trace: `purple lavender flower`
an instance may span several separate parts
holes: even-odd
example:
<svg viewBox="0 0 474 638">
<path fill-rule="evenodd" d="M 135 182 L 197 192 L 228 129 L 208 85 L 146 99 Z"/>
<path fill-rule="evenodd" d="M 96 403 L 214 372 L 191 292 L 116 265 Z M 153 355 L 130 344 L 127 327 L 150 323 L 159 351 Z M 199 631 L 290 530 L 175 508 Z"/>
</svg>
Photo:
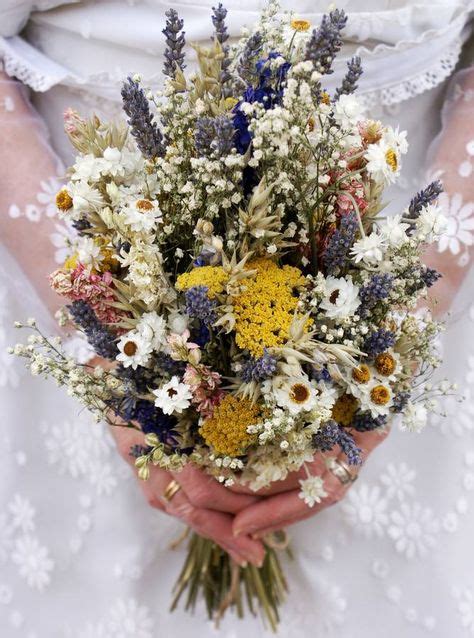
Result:
<svg viewBox="0 0 474 638">
<path fill-rule="evenodd" d="M 313 437 L 313 447 L 323 452 L 331 450 L 338 443 L 340 427 L 335 421 L 331 420 L 324 424 L 318 432 Z"/>
<path fill-rule="evenodd" d="M 342 217 L 338 230 L 337 228 L 330 237 L 326 248 L 323 255 L 323 261 L 327 274 L 333 275 L 338 273 L 345 265 L 347 261 L 347 256 L 354 242 L 358 226 L 356 213 L 352 212 Z"/>
<path fill-rule="evenodd" d="M 310 39 L 307 45 L 306 54 L 306 59 L 312 61 L 316 71 L 322 74 L 329 74 L 333 72 L 331 67 L 336 56 L 342 45 L 341 31 L 345 26 L 348 18 L 344 12 L 336 9 L 323 17 L 320 27 L 314 30 Z"/>
<path fill-rule="evenodd" d="M 361 454 L 361 450 L 356 444 L 353 438 L 344 428 L 340 428 L 338 443 L 341 448 L 342 452 L 346 455 L 348 463 L 351 465 L 358 465 L 362 463 Z"/>
<path fill-rule="evenodd" d="M 153 403 L 145 400 L 139 400 L 136 404 L 133 419 L 139 423 L 142 430 L 145 434 L 152 433 L 156 434 L 161 442 L 174 446 L 176 442 L 173 431 L 177 423 L 176 418 L 171 415 L 164 414 L 159 408 L 155 407 Z"/>
<path fill-rule="evenodd" d="M 133 80 L 129 77 L 123 86 L 121 92 L 124 110 L 127 115 L 132 134 L 135 138 L 139 149 L 145 158 L 150 159 L 163 156 L 165 150 L 162 134 L 158 127 L 150 110 L 149 103 L 142 88 Z"/>
<path fill-rule="evenodd" d="M 341 95 L 348 95 L 354 93 L 357 88 L 357 83 L 363 72 L 361 64 L 361 58 L 358 56 L 354 56 L 347 64 L 348 70 L 342 82 L 341 87 L 337 88 L 334 97 L 334 101 L 337 101 Z"/>
<path fill-rule="evenodd" d="M 231 62 L 229 55 L 229 47 L 226 43 L 229 37 L 229 36 L 225 22 L 227 11 L 220 2 L 217 7 L 212 7 L 212 20 L 215 30 L 215 39 L 221 44 L 224 56 L 221 62 L 221 75 L 220 77 L 223 88 L 223 97 L 228 97 L 232 94 L 231 87 L 227 85 L 232 78 L 230 74 L 229 69 Z"/>
<path fill-rule="evenodd" d="M 200 320 L 207 326 L 211 326 L 216 321 L 217 317 L 215 310 L 217 304 L 216 300 L 209 299 L 208 294 L 208 288 L 205 286 L 195 286 L 188 289 L 185 293 L 186 307 L 186 311 L 189 316 Z"/>
<path fill-rule="evenodd" d="M 169 9 L 165 14 L 167 18 L 165 29 L 161 32 L 165 35 L 167 48 L 165 49 L 164 56 L 165 60 L 164 64 L 163 73 L 171 78 L 174 78 L 177 67 L 183 71 L 185 67 L 184 60 L 185 33 L 182 31 L 184 24 L 183 20 L 179 18 L 178 13 L 173 9 Z"/>
<path fill-rule="evenodd" d="M 196 123 L 195 144 L 199 156 L 218 157 L 222 157 L 229 154 L 234 146 L 234 139 L 235 131 L 233 123 L 225 114 L 214 118 L 206 117 L 199 118 Z"/>
<path fill-rule="evenodd" d="M 437 180 L 431 183 L 424 189 L 417 193 L 412 199 L 408 208 L 407 218 L 414 220 L 418 218 L 421 212 L 421 210 L 429 204 L 435 201 L 443 191 L 443 187 L 441 181 Z"/>
<path fill-rule="evenodd" d="M 106 326 L 99 321 L 94 311 L 85 301 L 78 300 L 72 302 L 68 309 L 75 323 L 82 328 L 87 337 L 88 342 L 99 356 L 111 360 L 115 360 L 118 350 L 115 341 L 115 337 Z"/>
<path fill-rule="evenodd" d="M 310 375 L 311 373 L 311 378 L 318 382 L 322 381 L 329 382 L 331 381 L 331 376 L 327 368 L 326 367 L 322 367 L 318 368 L 314 367 L 311 370 Z"/>
<path fill-rule="evenodd" d="M 361 302 L 361 307 L 359 312 L 362 316 L 366 316 L 369 310 L 371 309 L 380 301 L 387 298 L 393 286 L 394 277 L 390 274 L 386 273 L 384 274 L 374 274 L 366 284 L 360 288 L 359 295 Z"/>
<path fill-rule="evenodd" d="M 263 39 L 261 33 L 257 32 L 248 38 L 238 64 L 237 70 L 241 78 L 248 84 L 252 84 L 257 74 L 256 65 L 256 61 L 261 51 Z"/>
<path fill-rule="evenodd" d="M 439 272 L 432 268 L 426 267 L 421 273 L 421 279 L 424 285 L 429 288 L 435 284 L 442 276 Z"/>
<path fill-rule="evenodd" d="M 409 400 L 411 395 L 409 391 L 402 391 L 394 396 L 393 401 L 393 411 L 396 413 L 402 413 Z"/>
<path fill-rule="evenodd" d="M 376 417 L 372 417 L 371 413 L 367 411 L 368 412 L 360 412 L 356 413 L 352 422 L 351 427 L 360 432 L 369 431 L 376 429 L 385 425 L 387 421 L 387 417 L 384 415 Z"/>
<path fill-rule="evenodd" d="M 241 377 L 243 381 L 248 383 L 252 381 L 261 382 L 273 376 L 276 372 L 277 360 L 273 357 L 265 350 L 263 355 L 256 359 L 252 357 L 247 360 L 242 366 Z"/>
<path fill-rule="evenodd" d="M 380 328 L 371 334 L 365 341 L 363 348 L 364 352 L 370 356 L 373 357 L 391 348 L 395 343 L 395 337 L 394 333 L 383 328 Z"/>
</svg>

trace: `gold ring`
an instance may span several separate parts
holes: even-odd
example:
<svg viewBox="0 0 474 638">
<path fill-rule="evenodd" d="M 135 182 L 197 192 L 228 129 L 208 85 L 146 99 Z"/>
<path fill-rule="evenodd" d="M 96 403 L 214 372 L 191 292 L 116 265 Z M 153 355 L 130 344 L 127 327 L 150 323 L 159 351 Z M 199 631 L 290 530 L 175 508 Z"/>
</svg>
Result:
<svg viewBox="0 0 474 638">
<path fill-rule="evenodd" d="M 167 501 L 169 503 L 176 494 L 181 488 L 181 487 L 177 481 L 173 479 L 167 486 L 163 494 L 163 499 Z"/>
<path fill-rule="evenodd" d="M 332 474 L 338 478 L 342 485 L 346 485 L 353 482 L 357 480 L 358 476 L 357 474 L 352 472 L 349 466 L 345 463 L 336 458 L 332 458 L 327 461 L 327 466 L 329 470 Z"/>
</svg>

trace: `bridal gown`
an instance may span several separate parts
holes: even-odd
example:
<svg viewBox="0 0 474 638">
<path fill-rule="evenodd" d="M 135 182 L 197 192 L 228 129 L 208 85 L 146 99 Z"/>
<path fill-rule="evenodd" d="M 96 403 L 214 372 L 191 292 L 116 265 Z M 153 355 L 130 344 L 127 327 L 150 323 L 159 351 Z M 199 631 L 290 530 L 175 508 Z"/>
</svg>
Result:
<svg viewBox="0 0 474 638">
<path fill-rule="evenodd" d="M 200 607 L 193 617 L 180 610 L 168 613 L 170 590 L 184 557 L 184 548 L 170 552 L 168 545 L 182 530 L 180 524 L 146 505 L 131 469 L 119 458 L 109 433 L 51 383 L 30 376 L 4 349 L 19 338 L 11 322 L 33 315 L 49 330 L 54 330 L 52 319 L 36 293 L 33 284 L 41 265 L 28 263 L 20 246 L 64 259 L 64 235 L 54 220 L 54 196 L 64 172 L 59 162 L 50 161 L 50 170 L 35 183 L 31 174 L 18 175 L 18 188 L 0 210 L 15 242 L 0 242 L 0 638 L 151 638 L 192 636 L 255 637 L 265 633 L 258 619 L 239 620 L 228 614 L 218 632 Z M 376 450 L 344 501 L 290 530 L 296 558 L 285 563 L 291 590 L 282 613 L 281 634 L 287 638 L 419 638 L 425 636 L 456 638 L 474 636 L 474 301 L 474 275 L 469 262 L 469 246 L 474 243 L 474 131 L 471 120 L 457 130 L 462 139 L 453 163 L 458 189 L 441 196 L 450 222 L 439 256 L 466 272 L 441 343 L 445 358 L 443 374 L 456 381 L 466 401 L 447 398 L 442 408 L 448 417 L 433 415 L 421 436 L 394 429 L 386 442 Z M 140 72 L 146 85 L 156 89 L 161 81 L 165 0 L 78 2 L 0 0 L 0 53 L 6 72 L 30 87 L 32 102 L 49 129 L 51 144 L 66 165 L 72 157 L 62 130 L 62 113 L 66 107 L 113 118 L 120 113 L 120 81 L 129 73 Z M 427 179 L 426 150 L 441 128 L 441 111 L 459 108 L 474 112 L 474 82 L 466 83 L 464 71 L 457 75 L 446 99 L 447 85 L 469 36 L 473 5 L 467 1 L 340 0 L 336 5 L 349 13 L 344 52 L 328 88 L 339 82 L 346 57 L 358 51 L 365 70 L 358 92 L 372 115 L 408 130 L 410 149 L 398 188 L 390 193 L 391 210 L 398 210 Z M 186 22 L 187 41 L 202 41 L 210 32 L 210 9 L 215 0 L 172 2 Z M 235 37 L 243 25 L 253 23 L 264 3 L 259 0 L 228 0 L 229 29 Z M 327 7 L 327 0 L 300 0 L 284 5 L 316 24 Z M 13 116 L 16 106 L 13 99 L 0 103 L 0 115 Z M 51 245 L 44 219 L 54 231 Z M 76 353 L 84 357 L 84 347 L 76 344 Z"/>
</svg>

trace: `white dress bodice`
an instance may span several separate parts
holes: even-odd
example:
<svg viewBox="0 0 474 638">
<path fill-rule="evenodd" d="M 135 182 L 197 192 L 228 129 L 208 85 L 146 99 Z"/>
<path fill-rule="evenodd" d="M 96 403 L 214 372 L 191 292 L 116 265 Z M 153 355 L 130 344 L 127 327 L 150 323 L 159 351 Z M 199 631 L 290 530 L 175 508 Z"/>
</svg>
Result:
<svg viewBox="0 0 474 638">
<path fill-rule="evenodd" d="M 5 638 L 145 638 L 218 636 L 201 609 L 194 619 L 183 612 L 167 613 L 170 590 L 184 552 L 168 552 L 167 545 L 179 532 L 179 525 L 144 504 L 131 472 L 115 454 L 110 437 L 49 383 L 28 377 L 18 364 L 6 360 L 0 367 L 0 513 L 0 635 Z M 282 618 L 281 635 L 290 638 L 375 638 L 474 637 L 474 584 L 471 537 L 474 526 L 474 411 L 469 400 L 460 407 L 454 401 L 445 407 L 451 415 L 444 420 L 433 417 L 431 428 L 419 437 L 395 431 L 374 455 L 344 502 L 293 529 L 296 558 L 287 564 L 291 593 Z M 0 0 L 0 51 L 6 71 L 32 87 L 34 104 L 48 125 L 53 145 L 66 163 L 72 157 L 62 130 L 62 113 L 68 106 L 110 117 L 120 114 L 120 83 L 127 74 L 140 72 L 146 85 L 157 89 L 161 81 L 165 0 L 41 1 L 37 2 Z M 348 56 L 358 53 L 365 69 L 359 92 L 371 113 L 408 130 L 410 148 L 399 188 L 391 193 L 393 207 L 398 208 L 425 179 L 427 149 L 440 127 L 440 111 L 447 80 L 457 64 L 462 45 L 468 36 L 472 4 L 469 0 L 406 1 L 398 0 L 340 0 L 336 5 L 349 13 L 344 49 L 330 82 L 333 87 L 340 81 Z M 471 342 L 474 316 L 472 272 L 458 297 L 470 301 L 445 338 L 446 375 L 458 380 L 466 395 L 474 392 L 474 348 Z M 20 299 L 17 293 L 22 274 L 0 247 L 0 350 L 17 339 L 10 325 L 14 319 L 35 314 L 34 290 Z M 184 19 L 187 42 L 202 41 L 210 33 L 210 10 L 216 0 L 172 2 Z M 446 248 L 462 259 L 469 241 L 474 242 L 474 204 L 466 203 L 454 212 L 460 219 Z M 243 25 L 251 25 L 264 3 L 260 0 L 227 1 L 229 33 L 235 38 Z M 238 621 L 229 616 L 220 629 L 221 638 L 262 635 L 258 620 Z M 299 0 L 282 3 L 316 25 L 327 6 L 327 0 Z M 474 140 L 459 163 L 474 162 Z"/>
</svg>

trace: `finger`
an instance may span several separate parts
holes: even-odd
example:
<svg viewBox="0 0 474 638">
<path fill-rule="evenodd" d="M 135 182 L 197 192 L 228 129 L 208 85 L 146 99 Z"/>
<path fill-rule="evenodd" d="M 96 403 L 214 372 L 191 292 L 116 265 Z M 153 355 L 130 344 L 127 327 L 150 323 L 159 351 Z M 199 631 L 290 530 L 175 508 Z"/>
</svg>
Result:
<svg viewBox="0 0 474 638">
<path fill-rule="evenodd" d="M 383 429 L 378 429 L 366 432 L 351 431 L 351 433 L 357 446 L 361 449 L 362 462 L 365 462 L 368 456 L 386 439 L 389 434 L 390 430 L 388 427 Z"/>
<path fill-rule="evenodd" d="M 236 513 L 258 500 L 255 495 L 236 494 L 216 481 L 213 477 L 206 474 L 201 470 L 191 465 L 186 465 L 180 472 L 172 472 L 173 477 L 180 485 L 191 503 L 196 507 L 209 509 L 232 513 Z"/>
<path fill-rule="evenodd" d="M 233 527 L 235 535 L 244 534 L 252 535 L 267 529 L 277 529 L 311 515 L 340 500 L 345 491 L 339 480 L 328 471 L 324 476 L 324 488 L 327 493 L 321 503 L 310 508 L 299 495 L 300 489 L 290 491 L 272 496 L 248 507 L 235 516 Z"/>
<path fill-rule="evenodd" d="M 232 524 L 233 518 L 230 514 L 226 514 L 208 509 L 196 507 L 191 503 L 183 490 L 177 491 L 170 501 L 166 500 L 163 495 L 172 478 L 170 474 L 155 467 L 150 474 L 151 485 L 154 492 L 163 505 L 165 512 L 180 519 L 202 536 L 210 539 L 218 544 L 234 558 L 238 563 L 250 562 L 258 566 L 262 564 L 265 551 L 262 543 L 247 536 L 235 538 L 232 532 Z"/>
</svg>

